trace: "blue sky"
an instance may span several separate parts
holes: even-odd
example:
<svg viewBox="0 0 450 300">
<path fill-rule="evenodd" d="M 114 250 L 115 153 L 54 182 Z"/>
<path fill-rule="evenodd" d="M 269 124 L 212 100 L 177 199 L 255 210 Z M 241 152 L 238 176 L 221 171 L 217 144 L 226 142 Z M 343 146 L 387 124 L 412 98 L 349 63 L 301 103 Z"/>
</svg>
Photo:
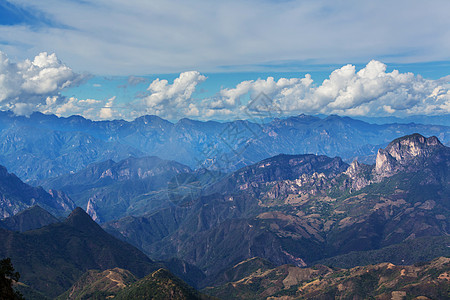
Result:
<svg viewBox="0 0 450 300">
<path fill-rule="evenodd" d="M 184 117 L 226 120 L 240 117 L 245 109 L 246 102 L 263 91 L 273 100 L 273 105 L 289 113 L 335 113 L 347 115 L 406 116 L 419 113 L 433 115 L 448 114 L 450 108 L 448 91 L 450 68 L 450 2 L 446 0 L 409 1 L 285 1 L 255 0 L 218 2 L 214 1 L 108 1 L 44 0 L 40 1 L 9 0 L 0 2 L 0 49 L 4 61 L 0 71 L 7 79 L 0 84 L 0 107 L 25 115 L 35 110 L 62 115 L 79 114 L 95 119 L 118 118 L 132 119 L 143 114 L 155 114 L 174 120 Z"/>
</svg>

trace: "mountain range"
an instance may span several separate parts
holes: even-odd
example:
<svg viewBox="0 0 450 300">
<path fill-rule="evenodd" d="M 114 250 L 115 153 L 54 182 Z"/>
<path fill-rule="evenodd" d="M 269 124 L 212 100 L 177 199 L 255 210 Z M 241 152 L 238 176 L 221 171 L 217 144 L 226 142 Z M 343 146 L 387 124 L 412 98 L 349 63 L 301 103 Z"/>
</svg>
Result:
<svg viewBox="0 0 450 300">
<path fill-rule="evenodd" d="M 109 160 L 99 163 L 94 163 L 77 172 L 39 181 L 38 184 L 49 189 L 63 190 L 79 207 L 84 207 L 94 220 L 98 222 L 105 222 L 129 215 L 141 214 L 142 210 L 148 212 L 168 205 L 169 201 L 168 187 L 172 185 L 176 175 L 194 173 L 189 167 L 173 161 L 163 160 L 157 157 L 143 157 L 137 158 L 132 157 L 116 162 Z"/>
<path fill-rule="evenodd" d="M 235 121 L 222 123 L 213 121 L 203 122 L 185 119 L 172 123 L 156 116 L 144 116 L 129 122 L 124 120 L 104 121 L 92 121 L 79 116 L 64 118 L 35 112 L 29 117 L 17 116 L 10 112 L 2 111 L 0 115 L 0 163 L 25 181 L 44 179 L 79 171 L 90 164 L 110 160 L 119 161 L 128 157 L 155 156 L 168 160 L 174 160 L 195 169 L 204 168 L 221 171 L 232 171 L 279 154 L 304 154 L 308 153 L 341 157 L 348 162 L 359 156 L 360 162 L 373 162 L 378 148 L 386 146 L 392 139 L 417 132 L 427 136 L 436 135 L 445 145 L 450 142 L 450 127 L 440 125 L 402 124 L 396 123 L 379 125 L 334 115 L 322 118 L 304 115 L 272 120 L 268 122 L 254 118 L 250 121 Z"/>
<path fill-rule="evenodd" d="M 162 259 L 175 256 L 199 267 L 211 278 L 219 275 L 228 265 L 256 256 L 264 258 L 277 265 L 289 263 L 300 267 L 313 264 L 317 261 L 350 253 L 354 251 L 366 251 L 396 247 L 401 248 L 402 243 L 429 236 L 444 237 L 448 235 L 450 212 L 449 192 L 450 149 L 439 142 L 436 137 L 425 138 L 417 133 L 394 140 L 385 148 L 378 151 L 375 165 L 365 165 L 356 161 L 349 165 L 338 158 L 312 155 L 279 155 L 231 173 L 204 188 L 200 196 L 193 201 L 141 215 L 108 222 L 102 225 L 109 232 L 141 249 L 151 257 Z M 444 247 L 438 255 L 450 255 L 448 247 Z M 423 253 L 416 257 L 433 258 Z M 420 252 L 424 247 L 413 251 Z"/>
<path fill-rule="evenodd" d="M 19 287 L 28 297 L 81 295 L 103 299 L 113 296 L 123 299 L 151 294 L 167 297 L 162 291 L 168 290 L 175 299 L 203 299 L 207 297 L 190 287 L 201 288 L 203 293 L 224 298 L 239 298 L 278 297 L 293 298 L 362 297 L 366 295 L 384 298 L 397 295 L 437 297 L 445 294 L 450 254 L 449 241 L 450 199 L 450 149 L 435 136 L 427 137 L 417 133 L 396 138 L 377 150 L 373 165 L 356 160 L 346 161 L 339 157 L 320 154 L 277 154 L 253 163 L 245 159 L 247 151 L 257 157 L 254 147 L 265 138 L 254 140 L 240 153 L 228 152 L 241 157 L 232 170 L 209 168 L 196 168 L 174 161 L 140 153 L 134 157 L 96 162 L 59 176 L 32 180 L 39 187 L 32 187 L 1 166 L 0 171 L 0 190 L 3 218 L 0 222 L 0 240 L 5 242 L 0 251 L 0 257 L 11 257 L 15 267 L 22 274 Z M 186 120 L 180 123 L 212 129 L 222 123 L 206 122 L 193 125 Z M 312 122 L 308 116 L 299 116 L 290 120 Z M 270 121 L 271 126 L 280 121 L 286 127 L 287 119 Z M 42 124 L 49 127 L 47 116 L 37 115 L 43 118 Z M 161 121 L 162 128 L 178 125 Z M 333 122 L 334 117 L 330 117 L 317 122 Z M 404 274 L 415 274 L 415 282 Z M 52 122 L 68 121 L 54 117 Z M 398 267 L 385 262 L 410 266 Z M 83 124 L 87 120 L 72 118 Z M 396 284 L 387 284 L 386 277 Z M 236 122 L 244 127 L 250 123 Z"/>
</svg>

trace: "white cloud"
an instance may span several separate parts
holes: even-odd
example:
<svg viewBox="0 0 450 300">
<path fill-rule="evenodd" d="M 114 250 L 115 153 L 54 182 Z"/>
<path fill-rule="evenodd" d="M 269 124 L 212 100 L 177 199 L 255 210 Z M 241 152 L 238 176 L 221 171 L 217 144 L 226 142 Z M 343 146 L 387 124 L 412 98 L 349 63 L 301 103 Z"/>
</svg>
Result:
<svg viewBox="0 0 450 300">
<path fill-rule="evenodd" d="M 250 80 L 241 82 L 233 88 L 225 88 L 219 91 L 215 97 L 200 99 L 193 99 L 193 94 L 198 84 L 204 81 L 206 77 L 195 71 L 181 73 L 179 77 L 170 85 L 167 80 L 157 79 L 150 84 L 148 90 L 151 94 L 142 100 L 146 108 L 140 113 L 133 112 L 133 117 L 144 114 L 153 114 L 173 120 L 185 117 L 200 119 L 220 119 L 227 120 L 235 118 L 248 118 L 250 114 L 261 114 L 261 110 L 254 110 L 247 107 L 249 98 L 253 99 L 263 93 L 266 101 L 265 106 L 273 111 L 264 115 L 271 116 L 291 115 L 300 113 L 313 114 L 326 114 L 380 116 L 389 115 L 402 116 L 422 114 L 436 115 L 450 113 L 450 76 L 437 80 L 428 80 L 412 73 L 401 73 L 396 70 L 388 73 L 386 65 L 373 59 L 365 67 L 358 71 L 354 65 L 346 65 L 333 71 L 328 78 L 319 85 L 315 84 L 308 73 L 302 78 L 282 78 L 275 80 L 272 76 L 265 79 Z"/>
<path fill-rule="evenodd" d="M 410 73 L 401 73 L 396 70 L 386 73 L 386 65 L 378 61 L 372 60 L 362 69 L 356 72 L 356 67 L 352 65 L 346 65 L 332 72 L 329 77 L 318 86 L 314 85 L 309 74 L 302 78 L 282 78 L 277 81 L 272 77 L 261 79 L 241 82 L 234 88 L 221 90 L 219 98 L 212 101 L 208 108 L 215 110 L 217 114 L 222 114 L 224 109 L 228 115 L 230 109 L 237 113 L 242 112 L 245 108 L 246 103 L 241 103 L 240 98 L 248 94 L 252 98 L 261 93 L 265 93 L 272 102 L 273 107 L 278 107 L 287 114 L 295 113 L 357 115 L 376 115 L 395 114 L 399 116 L 418 114 L 441 114 L 450 113 L 450 82 L 448 77 L 440 80 L 428 80 Z M 214 112 L 209 111 L 208 115 L 214 115 Z"/>
<path fill-rule="evenodd" d="M 116 114 L 115 110 L 111 108 L 114 106 L 114 102 L 116 98 L 116 96 L 111 97 L 113 98 L 108 99 L 107 103 L 106 103 L 105 107 L 101 108 L 99 113 L 99 117 L 102 119 L 112 119 Z"/>
<path fill-rule="evenodd" d="M 123 110 L 123 107 L 119 107 L 115 105 L 116 96 L 104 100 L 90 99 L 80 99 L 73 97 L 67 98 L 63 104 L 60 104 L 55 101 L 55 97 L 47 97 L 47 105 L 40 111 L 47 114 L 54 114 L 58 116 L 68 117 L 72 115 L 79 115 L 92 120 L 104 120 L 119 119 L 129 117 L 136 117 L 139 115 L 135 115 L 136 111 L 130 111 L 129 114 L 125 115 L 119 110 Z"/>
<path fill-rule="evenodd" d="M 195 117 L 199 115 L 199 110 L 193 102 L 192 96 L 195 91 L 198 84 L 206 80 L 205 76 L 196 71 L 182 72 L 179 77 L 174 80 L 173 84 L 169 84 L 167 80 L 163 79 L 164 80 L 157 79 L 153 81 L 147 89 L 151 94 L 142 99 L 142 102 L 145 106 L 145 113 L 150 114 L 154 114 L 171 119 L 181 118 L 185 116 L 190 117 Z"/>
<path fill-rule="evenodd" d="M 55 54 L 40 53 L 32 60 L 26 60 L 17 63 L 11 62 L 5 54 L 0 51 L 0 109 L 4 110 L 9 109 L 20 115 L 27 115 L 34 111 L 39 111 L 64 116 L 79 114 L 94 120 L 120 118 L 130 119 L 146 114 L 154 114 L 167 119 L 176 120 L 185 117 L 197 119 L 220 119 L 247 118 L 246 113 L 261 113 L 247 108 L 248 98 L 253 99 L 262 93 L 268 97 L 264 101 L 269 102 L 269 108 L 280 110 L 286 115 L 301 113 L 314 114 L 318 113 L 329 114 L 378 116 L 389 115 L 402 116 L 418 114 L 437 115 L 450 113 L 450 76 L 435 80 L 426 79 L 412 73 L 388 72 L 386 65 L 373 59 L 361 70 L 350 64 L 333 71 L 328 78 L 318 85 L 314 83 L 309 74 L 301 78 L 281 78 L 276 80 L 272 77 L 262 79 L 242 81 L 233 88 L 223 88 L 213 97 L 197 99 L 195 92 L 198 86 L 208 78 L 197 71 L 182 72 L 172 83 L 165 79 L 155 79 L 148 87 L 144 96 L 122 107 L 116 103 L 116 96 L 112 95 L 102 100 L 69 98 L 61 96 L 60 91 L 79 82 L 84 78 L 57 59 Z"/>
<path fill-rule="evenodd" d="M 275 98 L 279 96 L 301 98 L 303 98 L 305 93 L 310 89 L 312 82 L 311 76 L 308 74 L 303 78 L 281 78 L 276 82 L 273 77 L 269 77 L 265 80 L 261 79 L 256 80 L 244 81 L 240 83 L 234 88 L 229 88 L 221 90 L 219 99 L 212 103 L 211 108 L 217 109 L 235 106 L 241 104 L 240 97 L 241 97 L 250 93 L 250 97 L 254 97 L 261 93 L 265 94 L 270 98 Z"/>
<path fill-rule="evenodd" d="M 395 112 L 399 115 L 405 115 L 415 113 L 421 113 L 428 108 L 430 114 L 450 113 L 439 107 L 449 101 L 448 97 L 436 94 L 436 89 L 442 89 L 448 93 L 448 82 L 443 85 L 438 81 L 428 80 L 410 73 L 401 73 L 396 70 L 388 73 L 384 64 L 373 60 L 357 73 L 355 67 L 350 65 L 345 66 L 335 71 L 318 88 L 312 90 L 307 99 L 318 104 L 318 112 L 354 115 L 362 114 L 369 115 L 381 115 Z M 299 110 L 303 107 L 295 107 L 291 107 Z"/>
<path fill-rule="evenodd" d="M 68 67 L 58 60 L 55 54 L 48 54 L 44 52 L 36 56 L 33 61 L 27 59 L 18 63 L 11 62 L 5 53 L 0 51 L 0 109 L 8 109 L 13 110 L 16 114 L 27 115 L 36 110 L 45 110 L 48 105 L 54 106 L 63 104 L 66 100 L 58 94 L 63 89 L 78 83 L 85 77 L 75 73 Z"/>
<path fill-rule="evenodd" d="M 102 106 L 101 101 L 93 99 L 80 100 L 74 97 L 67 98 L 63 104 L 58 103 L 56 97 L 48 97 L 47 100 L 47 104 L 42 112 L 48 114 L 55 114 L 58 116 L 62 116 L 67 117 L 71 115 L 81 115 L 87 118 L 92 118 L 96 116 L 95 112 L 95 107 Z"/>
</svg>

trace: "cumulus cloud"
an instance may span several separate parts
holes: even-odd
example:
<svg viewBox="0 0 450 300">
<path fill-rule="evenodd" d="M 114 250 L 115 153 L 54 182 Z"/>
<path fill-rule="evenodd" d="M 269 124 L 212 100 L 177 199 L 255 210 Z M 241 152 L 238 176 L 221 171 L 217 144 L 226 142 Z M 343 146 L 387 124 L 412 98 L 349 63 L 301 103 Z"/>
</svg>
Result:
<svg viewBox="0 0 450 300">
<path fill-rule="evenodd" d="M 173 83 L 170 85 L 166 79 L 160 80 L 159 78 L 153 81 L 147 89 L 151 94 L 142 99 L 142 102 L 145 106 L 145 112 L 149 114 L 155 114 L 159 116 L 171 119 L 185 117 L 183 116 L 194 117 L 199 116 L 199 110 L 197 106 L 193 101 L 192 96 L 195 91 L 198 84 L 206 80 L 205 76 L 196 71 L 182 72 L 179 77 L 175 79 Z"/>
<path fill-rule="evenodd" d="M 401 73 L 396 70 L 386 73 L 386 65 L 378 61 L 372 60 L 363 68 L 357 72 L 354 65 L 346 65 L 332 72 L 328 79 L 324 80 L 321 85 L 315 85 L 308 74 L 303 78 L 282 78 L 276 81 L 271 77 L 241 82 L 234 88 L 220 90 L 219 98 L 211 102 L 210 107 L 218 113 L 222 110 L 242 111 L 245 107 L 245 103 L 241 103 L 240 98 L 249 94 L 251 98 L 263 92 L 274 106 L 290 114 L 295 113 L 316 113 L 350 115 L 380 115 L 393 114 L 400 116 L 419 114 L 441 114 L 450 113 L 450 86 L 448 77 L 437 80 L 428 80 L 410 73 Z M 208 115 L 215 115 L 212 111 Z"/>
<path fill-rule="evenodd" d="M 240 83 L 234 88 L 230 88 L 221 90 L 219 99 L 218 99 L 211 104 L 211 108 L 219 109 L 232 107 L 241 104 L 240 98 L 248 94 L 253 98 L 263 92 L 268 98 L 275 98 L 279 96 L 303 98 L 313 81 L 308 73 L 304 78 L 289 78 L 291 79 L 282 78 L 277 81 L 275 81 L 273 77 L 269 77 L 265 80 L 261 79 L 256 80 L 244 81 Z"/>
<path fill-rule="evenodd" d="M 242 81 L 234 87 L 221 89 L 215 96 L 201 99 L 197 99 L 195 92 L 199 84 L 205 81 L 207 77 L 196 71 L 183 72 L 171 83 L 165 79 L 157 79 L 150 83 L 146 91 L 125 106 L 117 106 L 116 97 L 112 95 L 102 100 L 67 98 L 59 93 L 64 89 L 79 83 L 85 77 L 76 73 L 57 58 L 55 54 L 40 53 L 34 59 L 13 63 L 4 53 L 0 52 L 0 110 L 11 110 L 20 115 L 27 115 L 34 111 L 39 111 L 64 116 L 79 114 L 92 119 L 133 118 L 146 114 L 153 114 L 172 120 L 188 117 L 196 119 L 223 119 L 248 118 L 248 113 L 259 113 L 260 111 L 249 105 L 249 101 L 264 95 L 262 100 L 267 109 L 276 109 L 286 115 L 302 113 L 378 116 L 391 115 L 399 117 L 418 114 L 437 115 L 450 113 L 450 76 L 435 80 L 426 79 L 412 73 L 387 72 L 387 66 L 379 61 L 373 60 L 360 70 L 349 64 L 333 71 L 328 78 L 319 84 L 315 83 L 309 74 L 299 78 L 281 78 L 276 80 L 272 77 L 262 79 Z M 143 78 L 129 77 L 129 84 L 141 83 Z"/>
<path fill-rule="evenodd" d="M 45 113 L 50 114 L 55 114 L 59 116 L 81 115 L 87 118 L 96 118 L 98 110 L 94 109 L 103 103 L 99 100 L 91 99 L 80 99 L 73 97 L 67 98 L 63 104 L 58 104 L 56 100 L 57 96 L 52 98 L 48 98 L 47 101 L 46 109 L 41 112 Z"/>
<path fill-rule="evenodd" d="M 113 98 L 108 99 L 107 103 L 106 103 L 105 107 L 101 108 L 99 113 L 99 117 L 102 119 L 112 119 L 115 114 L 115 110 L 112 109 L 116 96 L 111 97 Z"/>
<path fill-rule="evenodd" d="M 52 107 L 46 111 L 66 116 L 68 112 L 81 114 L 92 119 L 109 119 L 122 117 L 130 119 L 146 114 L 153 114 L 172 120 L 188 117 L 196 119 L 220 119 L 224 120 L 248 118 L 252 116 L 285 116 L 302 113 L 311 114 L 327 114 L 377 116 L 393 115 L 399 117 L 418 114 L 437 115 L 450 113 L 450 76 L 435 80 L 428 80 L 412 73 L 401 73 L 396 70 L 387 73 L 387 66 L 379 61 L 372 60 L 366 66 L 359 70 L 353 65 L 346 65 L 333 71 L 328 78 L 319 84 L 314 83 L 309 73 L 300 78 L 281 78 L 276 80 L 272 77 L 262 79 L 242 81 L 233 88 L 223 88 L 213 97 L 196 99 L 195 92 L 199 84 L 206 80 L 205 76 L 196 71 L 183 72 L 171 83 L 164 79 L 157 79 L 152 82 L 142 96 L 122 109 L 115 105 L 115 97 L 103 100 L 80 100 L 72 98 L 61 104 L 57 94 L 46 98 L 44 107 Z M 27 103 L 17 103 L 15 107 L 16 112 L 29 111 Z M 251 104 L 254 98 L 259 100 L 255 107 Z M 260 104 L 269 111 L 261 113 Z"/>
<path fill-rule="evenodd" d="M 75 97 L 69 97 L 63 104 L 59 104 L 55 101 L 55 97 L 47 99 L 47 103 L 45 107 L 46 108 L 40 111 L 47 114 L 54 114 L 58 116 L 67 117 L 74 115 L 79 115 L 92 120 L 106 120 L 126 118 L 131 118 L 139 116 L 131 105 L 126 107 L 116 105 L 116 95 L 108 99 L 99 100 L 95 99 L 79 99 Z"/>
<path fill-rule="evenodd" d="M 72 69 L 65 65 L 57 58 L 55 54 L 50 54 L 43 52 L 36 56 L 32 61 L 27 59 L 18 63 L 11 62 L 5 53 L 0 51 L 0 109 L 9 109 L 20 115 L 27 115 L 36 110 L 46 110 L 49 106 L 63 105 L 67 100 L 60 95 L 60 90 L 79 83 L 85 77 L 72 71 Z"/>
</svg>

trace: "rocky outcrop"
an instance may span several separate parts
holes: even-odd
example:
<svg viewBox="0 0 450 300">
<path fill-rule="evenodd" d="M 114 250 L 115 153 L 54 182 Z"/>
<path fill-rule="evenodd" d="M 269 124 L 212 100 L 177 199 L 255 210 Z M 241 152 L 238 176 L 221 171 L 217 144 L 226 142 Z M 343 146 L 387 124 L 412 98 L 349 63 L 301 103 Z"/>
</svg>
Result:
<svg viewBox="0 0 450 300">
<path fill-rule="evenodd" d="M 95 222 L 100 223 L 101 223 L 101 220 L 97 213 L 97 207 L 95 203 L 95 199 L 94 201 L 93 198 L 90 198 L 87 205 L 86 210 L 86 211 L 88 214 Z"/>
<path fill-rule="evenodd" d="M 256 164 L 245 167 L 231 174 L 207 189 L 207 193 L 211 193 L 215 190 L 223 190 L 234 191 L 238 190 L 255 191 L 270 182 L 293 181 L 300 180 L 297 184 L 309 182 L 320 182 L 322 178 L 329 178 L 341 173 L 347 169 L 349 166 L 338 157 L 331 158 L 323 155 L 306 154 L 302 155 L 291 155 L 281 154 L 264 160 Z"/>
<path fill-rule="evenodd" d="M 360 163 L 356 160 L 354 160 L 350 165 L 346 171 L 343 173 L 346 175 L 351 179 L 351 188 L 355 190 L 359 190 L 364 187 L 370 184 L 371 182 L 370 177 L 369 175 L 372 168 L 372 166 L 367 165 Z"/>
<path fill-rule="evenodd" d="M 63 210 L 67 212 L 71 211 L 76 208 L 75 204 L 69 196 L 63 192 L 59 190 L 49 189 L 48 193 L 51 195 L 56 202 L 61 208 Z"/>
<path fill-rule="evenodd" d="M 449 164 L 450 148 L 445 146 L 434 136 L 427 138 L 417 133 L 415 134 L 399 138 L 393 141 L 384 149 L 379 149 L 376 160 L 375 173 L 378 178 L 389 177 L 401 171 L 416 171 L 423 168 L 428 165 L 442 163 Z"/>
</svg>

